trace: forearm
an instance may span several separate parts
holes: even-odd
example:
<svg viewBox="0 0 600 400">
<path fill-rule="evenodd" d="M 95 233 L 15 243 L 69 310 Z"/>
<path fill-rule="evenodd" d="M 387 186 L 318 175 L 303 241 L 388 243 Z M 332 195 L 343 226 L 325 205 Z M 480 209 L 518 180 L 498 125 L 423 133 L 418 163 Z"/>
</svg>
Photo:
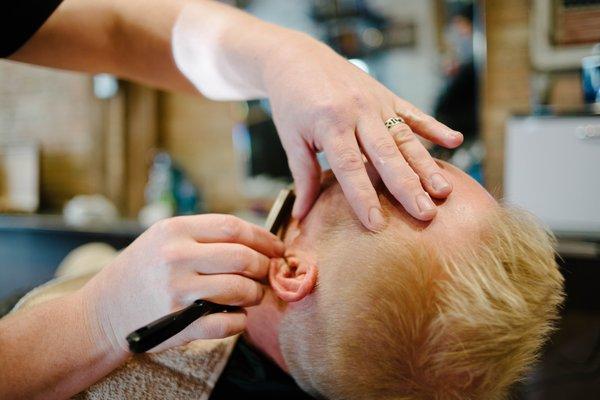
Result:
<svg viewBox="0 0 600 400">
<path fill-rule="evenodd" d="M 53 67 L 94 73 L 107 72 L 126 78 L 170 90 L 194 90 L 189 80 L 211 97 L 236 98 L 249 98 L 267 94 L 263 79 L 267 66 L 285 46 L 294 46 L 301 42 L 314 42 L 302 34 L 264 22 L 232 7 L 205 0 L 66 0 L 33 37 L 10 58 L 15 60 Z M 174 58 L 173 31 L 180 33 L 176 42 L 189 47 L 201 64 L 195 64 L 183 75 Z M 211 86 L 217 81 L 227 88 L 224 96 L 214 95 Z M 185 68 L 187 63 L 179 66 Z"/>
<path fill-rule="evenodd" d="M 171 28 L 185 0 L 132 0 L 128 1 L 110 0 L 64 0 L 55 12 L 27 43 L 18 50 L 10 59 L 23 62 L 57 68 L 92 73 L 105 72 L 167 89 L 192 90 L 192 86 L 187 81 L 178 71 L 173 61 L 170 43 Z"/>
<path fill-rule="evenodd" d="M 212 1 L 190 1 L 180 12 L 173 29 L 172 45 L 175 61 L 181 72 L 204 94 L 215 99 L 243 99 L 265 97 L 269 97 L 268 84 L 270 79 L 269 75 L 274 69 L 286 67 L 282 54 L 292 52 L 307 55 L 313 47 L 326 47 L 307 35 L 263 21 L 237 9 Z"/>
<path fill-rule="evenodd" d="M 71 396 L 88 387 L 124 362 L 127 357 L 126 351 L 116 351 L 102 341 L 97 339 L 92 320 L 86 312 L 82 296 L 77 293 L 42 304 L 6 317 L 0 320 L 0 384 L 0 398 L 65 398 Z"/>
</svg>

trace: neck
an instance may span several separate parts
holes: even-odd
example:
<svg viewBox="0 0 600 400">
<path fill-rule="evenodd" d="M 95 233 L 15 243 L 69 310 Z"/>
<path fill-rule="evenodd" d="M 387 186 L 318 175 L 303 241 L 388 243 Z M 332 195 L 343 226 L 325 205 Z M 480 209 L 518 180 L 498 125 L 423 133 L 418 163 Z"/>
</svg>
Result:
<svg viewBox="0 0 600 400">
<path fill-rule="evenodd" d="M 278 300 L 272 290 L 267 289 L 264 298 L 260 305 L 253 307 L 247 309 L 247 328 L 244 337 L 247 342 L 255 347 L 270 358 L 283 370 L 289 372 L 280 349 L 278 337 L 279 329 L 282 317 L 286 306 Z"/>
</svg>

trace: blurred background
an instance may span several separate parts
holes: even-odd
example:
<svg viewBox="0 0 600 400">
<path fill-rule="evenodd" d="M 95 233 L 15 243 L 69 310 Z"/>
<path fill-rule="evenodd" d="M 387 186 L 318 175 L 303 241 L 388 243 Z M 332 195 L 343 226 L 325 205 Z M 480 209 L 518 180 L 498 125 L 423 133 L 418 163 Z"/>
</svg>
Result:
<svg viewBox="0 0 600 400">
<path fill-rule="evenodd" d="M 600 127 L 600 46 L 600 4 L 600 0 L 295 0 L 240 0 L 228 2 L 261 18 L 309 33 L 326 43 L 401 96 L 466 136 L 465 144 L 454 152 L 430 146 L 430 152 L 457 165 L 482 183 L 495 197 L 523 206 L 539 216 L 558 236 L 560 260 L 567 282 L 568 299 L 562 324 L 539 366 L 524 383 L 515 389 L 515 399 L 591 399 L 600 394 Z M 155 220 L 173 215 L 206 212 L 232 213 L 261 224 L 278 190 L 291 179 L 266 101 L 214 102 L 202 97 L 163 92 L 105 75 L 89 76 L 0 61 L 0 300 L 49 280 L 66 253 L 83 243 L 100 241 L 122 249 Z"/>
</svg>

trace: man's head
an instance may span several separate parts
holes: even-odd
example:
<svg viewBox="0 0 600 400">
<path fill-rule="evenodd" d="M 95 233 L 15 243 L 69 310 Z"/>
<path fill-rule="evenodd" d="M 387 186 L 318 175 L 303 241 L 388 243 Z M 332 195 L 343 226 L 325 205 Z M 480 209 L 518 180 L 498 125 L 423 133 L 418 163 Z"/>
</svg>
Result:
<svg viewBox="0 0 600 400">
<path fill-rule="evenodd" d="M 277 331 L 281 354 L 290 373 L 304 389 L 311 393 L 338 399 L 492 399 L 500 397 L 534 360 L 538 350 L 550 331 L 562 298 L 562 278 L 555 263 L 551 240 L 532 218 L 525 213 L 498 205 L 481 186 L 456 168 L 442 164 L 455 189 L 446 201 L 440 202 L 437 217 L 430 223 L 417 221 L 406 213 L 380 183 L 375 181 L 389 223 L 384 230 L 374 234 L 364 230 L 347 203 L 339 186 L 331 175 L 325 179 L 323 192 L 309 215 L 300 223 L 292 221 L 285 232 L 286 258 L 273 261 L 269 277 L 273 293 L 289 304 L 271 308 L 281 315 L 273 325 Z M 251 339 L 254 321 L 250 312 L 249 331 Z"/>
</svg>

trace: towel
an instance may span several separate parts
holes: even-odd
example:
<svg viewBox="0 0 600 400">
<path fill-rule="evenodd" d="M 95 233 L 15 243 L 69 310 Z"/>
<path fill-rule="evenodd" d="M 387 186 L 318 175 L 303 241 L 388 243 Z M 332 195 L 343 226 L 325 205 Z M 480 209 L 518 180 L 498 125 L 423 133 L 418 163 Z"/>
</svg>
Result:
<svg viewBox="0 0 600 400">
<path fill-rule="evenodd" d="M 186 399 L 207 400 L 226 364 L 237 340 L 237 336 L 224 339 L 212 340 L 198 340 L 185 345 L 158 353 L 135 355 L 124 364 L 109 375 L 74 397 L 76 399 L 131 399 L 135 398 L 154 399 Z M 103 244 L 87 244 L 71 252 L 58 269 L 56 278 L 32 290 L 14 307 L 13 312 L 33 306 L 42 302 L 72 293 L 81 287 L 118 254 L 114 249 L 109 250 Z M 90 269 L 90 260 L 96 260 L 94 266 Z"/>
<path fill-rule="evenodd" d="M 236 337 L 220 340 L 200 340 L 192 342 L 187 345 L 153 354 L 136 355 L 121 367 L 102 380 L 76 396 L 75 399 L 97 400 L 104 399 L 197 399 L 204 400 L 208 399 L 219 377 L 223 370 L 235 344 Z"/>
</svg>

